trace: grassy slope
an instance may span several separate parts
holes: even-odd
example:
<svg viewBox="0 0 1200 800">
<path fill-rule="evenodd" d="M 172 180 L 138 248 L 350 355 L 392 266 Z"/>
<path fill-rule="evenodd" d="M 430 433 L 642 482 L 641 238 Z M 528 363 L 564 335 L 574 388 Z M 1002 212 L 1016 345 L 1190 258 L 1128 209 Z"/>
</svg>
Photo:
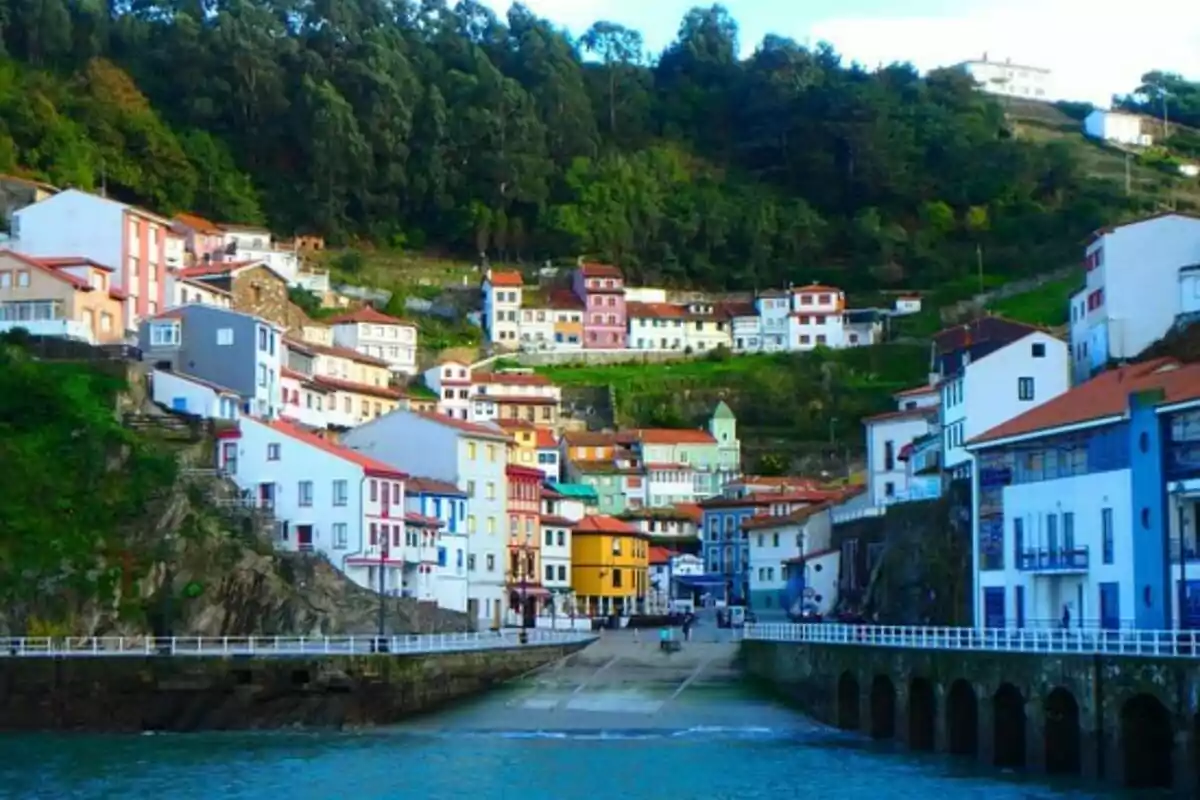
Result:
<svg viewBox="0 0 1200 800">
<path fill-rule="evenodd" d="M 997 314 L 1019 321 L 1053 328 L 1068 323 L 1069 298 L 1081 285 L 1080 277 L 1072 277 L 1048 283 L 1033 291 L 996 301 L 989 306 L 989 310 Z"/>
</svg>

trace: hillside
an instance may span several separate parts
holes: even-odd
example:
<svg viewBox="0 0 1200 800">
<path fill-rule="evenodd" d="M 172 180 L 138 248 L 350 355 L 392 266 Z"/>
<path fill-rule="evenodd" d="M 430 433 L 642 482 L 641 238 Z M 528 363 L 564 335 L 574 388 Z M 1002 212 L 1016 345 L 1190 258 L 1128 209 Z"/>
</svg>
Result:
<svg viewBox="0 0 1200 800">
<path fill-rule="evenodd" d="M 206 467 L 211 462 L 213 442 L 201 429 L 146 406 L 138 384 L 127 380 L 131 367 L 119 362 L 80 363 L 33 360 L 22 346 L 22 336 L 0 336 L 0 463 L 7 465 L 0 495 L 0 635 L 138 635 L 150 632 L 177 635 L 306 635 L 367 633 L 377 630 L 378 595 L 354 585 L 327 562 L 303 554 L 281 555 L 274 551 L 271 520 L 236 502 L 238 488 Z M 462 615 L 419 607 L 415 600 L 395 599 L 387 602 L 388 629 L 400 632 L 462 630 Z M 128 412 L 139 414 L 121 424 Z"/>
<path fill-rule="evenodd" d="M 780 37 L 767 37 L 752 56 L 741 60 L 736 21 L 720 6 L 689 11 L 674 42 L 661 54 L 646 54 L 639 33 L 600 21 L 577 43 L 518 4 L 502 21 L 481 5 L 351 0 L 336 7 L 276 3 L 105 7 L 48 0 L 36 12 L 13 10 L 1 33 L 8 58 L 0 72 L 0 168 L 86 188 L 105 185 L 111 194 L 169 212 L 188 208 L 220 220 L 266 219 L 279 234 L 318 231 L 337 243 L 369 242 L 385 248 L 534 263 L 586 254 L 620 263 L 633 283 L 747 289 L 807 280 L 828 280 L 853 291 L 883 287 L 928 288 L 969 275 L 979 247 L 996 276 L 1029 274 L 1072 259 L 1082 235 L 1139 205 L 1089 178 L 1069 151 L 1009 137 L 1001 108 L 956 71 L 936 71 L 925 78 L 898 64 L 867 74 L 824 46 L 808 50 Z"/>
</svg>

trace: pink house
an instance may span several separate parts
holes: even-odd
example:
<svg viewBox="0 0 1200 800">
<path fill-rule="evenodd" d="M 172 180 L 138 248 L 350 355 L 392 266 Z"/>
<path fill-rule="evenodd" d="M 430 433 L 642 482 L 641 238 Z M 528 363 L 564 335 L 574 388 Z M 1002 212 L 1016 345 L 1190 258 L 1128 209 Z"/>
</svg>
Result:
<svg viewBox="0 0 1200 800">
<path fill-rule="evenodd" d="M 190 257 L 189 266 L 206 262 L 224 248 L 224 231 L 214 223 L 197 215 L 186 213 L 179 213 L 172 219 L 172 229 L 183 237 L 185 248 Z"/>
<path fill-rule="evenodd" d="M 618 267 L 603 264 L 585 263 L 576 270 L 573 280 L 573 289 L 586 306 L 583 317 L 584 349 L 626 349 L 627 333 L 625 295 L 623 274 Z"/>
</svg>

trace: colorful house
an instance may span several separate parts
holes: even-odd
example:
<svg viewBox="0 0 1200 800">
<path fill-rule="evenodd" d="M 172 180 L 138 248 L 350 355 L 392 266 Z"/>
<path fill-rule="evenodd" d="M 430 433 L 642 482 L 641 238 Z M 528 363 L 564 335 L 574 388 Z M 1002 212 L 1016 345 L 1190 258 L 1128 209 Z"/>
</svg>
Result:
<svg viewBox="0 0 1200 800">
<path fill-rule="evenodd" d="M 506 584 L 508 592 L 508 621 L 532 627 L 550 595 L 549 591 L 542 583 L 541 558 L 541 537 L 542 475 L 540 470 L 510 464 L 506 469 L 507 485 L 507 501 L 506 510 L 508 519 Z"/>
<path fill-rule="evenodd" d="M 613 517 L 602 515 L 585 516 L 572 530 L 572 583 L 579 608 L 589 616 L 626 616 L 643 611 L 648 591 L 649 541 L 637 528 Z"/>
<path fill-rule="evenodd" d="M 466 613 L 468 607 L 468 580 L 467 563 L 469 544 L 466 528 L 467 514 L 467 494 L 450 482 L 422 477 L 410 477 L 406 483 L 406 512 L 439 522 L 437 529 L 434 593 L 433 599 L 439 607 Z"/>
<path fill-rule="evenodd" d="M 583 300 L 585 308 L 583 316 L 584 349 L 622 349 L 626 348 L 627 334 L 624 281 L 623 273 L 615 266 L 591 263 L 582 265 L 574 274 L 573 288 L 577 296 Z"/>
<path fill-rule="evenodd" d="M 112 269 L 82 258 L 34 258 L 10 251 L 0 251 L 0 331 L 22 328 L 33 334 L 75 339 L 93 344 L 121 342 L 125 337 L 125 294 L 112 283 Z"/>
</svg>

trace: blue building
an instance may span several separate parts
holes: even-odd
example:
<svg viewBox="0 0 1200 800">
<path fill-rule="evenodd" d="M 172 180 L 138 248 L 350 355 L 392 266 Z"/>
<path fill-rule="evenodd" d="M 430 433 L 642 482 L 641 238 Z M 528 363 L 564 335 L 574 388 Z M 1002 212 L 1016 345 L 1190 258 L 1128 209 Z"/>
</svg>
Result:
<svg viewBox="0 0 1200 800">
<path fill-rule="evenodd" d="M 410 477 L 406 483 L 406 512 L 440 522 L 437 545 L 437 564 L 434 584 L 436 602 L 440 607 L 463 612 L 468 611 L 469 569 L 470 554 L 467 533 L 467 494 L 448 482 L 420 477 Z"/>
<path fill-rule="evenodd" d="M 975 624 L 988 627 L 1082 627 L 1158 629 L 1200 627 L 1200 564 L 1197 557 L 1197 503 L 1200 499 L 1200 364 L 1183 365 L 1167 358 L 1106 372 L 967 443 L 977 463 L 972 475 L 974 512 Z"/>
</svg>

